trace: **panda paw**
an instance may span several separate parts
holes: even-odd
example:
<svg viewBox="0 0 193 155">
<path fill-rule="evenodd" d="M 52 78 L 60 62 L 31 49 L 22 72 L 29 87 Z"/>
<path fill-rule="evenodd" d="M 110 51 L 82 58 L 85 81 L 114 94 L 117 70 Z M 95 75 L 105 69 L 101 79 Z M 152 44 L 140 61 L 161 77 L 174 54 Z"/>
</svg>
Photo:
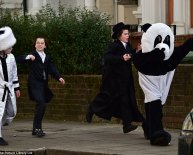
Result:
<svg viewBox="0 0 193 155">
<path fill-rule="evenodd" d="M 168 146 L 170 143 L 171 139 L 171 135 L 167 132 L 163 130 L 161 130 L 156 132 L 151 136 L 150 141 L 151 145 L 162 146 Z"/>
</svg>

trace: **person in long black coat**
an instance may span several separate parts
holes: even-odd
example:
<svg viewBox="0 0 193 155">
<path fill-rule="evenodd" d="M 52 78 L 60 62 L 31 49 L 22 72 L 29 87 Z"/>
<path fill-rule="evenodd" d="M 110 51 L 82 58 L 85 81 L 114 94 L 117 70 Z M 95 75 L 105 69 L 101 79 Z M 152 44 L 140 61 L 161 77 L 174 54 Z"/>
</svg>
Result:
<svg viewBox="0 0 193 155">
<path fill-rule="evenodd" d="M 87 111 L 86 118 L 87 122 L 91 123 L 93 115 L 95 114 L 98 116 L 107 120 L 111 120 L 112 117 L 121 118 L 123 125 L 123 133 L 127 133 L 136 129 L 138 125 L 132 125 L 132 122 L 143 122 L 144 119 L 137 106 L 135 94 L 134 84 L 132 72 L 131 55 L 134 54 L 134 50 L 132 50 L 131 46 L 128 42 L 129 36 L 129 27 L 122 22 L 117 24 L 113 28 L 113 33 L 112 37 L 114 40 L 109 46 L 108 50 L 104 56 L 104 65 L 102 77 L 102 83 L 100 89 L 100 91 L 94 99 L 90 104 Z"/>
<path fill-rule="evenodd" d="M 29 64 L 28 88 L 29 96 L 31 100 L 36 102 L 35 109 L 35 111 L 33 123 L 33 128 L 32 135 L 34 135 L 38 137 L 42 137 L 46 135 L 45 134 L 42 129 L 42 122 L 44 114 L 46 109 L 46 105 L 50 102 L 53 96 L 53 92 L 49 89 L 48 84 L 48 76 L 49 74 L 53 76 L 53 77 L 62 84 L 66 83 L 62 77 L 61 77 L 56 67 L 55 66 L 52 62 L 50 57 L 43 51 L 46 47 L 45 40 L 46 39 L 42 37 L 38 37 L 37 39 L 36 37 L 35 48 L 37 49 L 30 54 L 26 56 L 20 56 L 16 57 L 17 62 L 21 63 L 24 62 L 28 62 Z"/>
</svg>

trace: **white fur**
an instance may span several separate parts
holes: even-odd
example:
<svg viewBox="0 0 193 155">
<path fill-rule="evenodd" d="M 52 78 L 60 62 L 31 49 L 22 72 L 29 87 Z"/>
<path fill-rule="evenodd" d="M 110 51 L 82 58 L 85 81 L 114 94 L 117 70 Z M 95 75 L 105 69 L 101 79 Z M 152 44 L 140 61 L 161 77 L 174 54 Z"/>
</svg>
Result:
<svg viewBox="0 0 193 155">
<path fill-rule="evenodd" d="M 139 77 L 139 83 L 145 95 L 145 103 L 151 102 L 160 99 L 162 103 L 162 105 L 165 104 L 169 91 L 170 86 L 174 75 L 175 70 L 168 72 L 164 75 L 156 76 L 146 75 L 139 72 L 138 71 Z"/>
<path fill-rule="evenodd" d="M 5 26 L 7 27 L 4 27 L 0 28 L 0 32 L 1 30 L 5 31 L 4 33 L 0 35 L 0 51 L 6 50 L 12 47 L 16 42 L 16 40 L 11 29 L 12 28 Z"/>
<path fill-rule="evenodd" d="M 156 24 L 152 24 L 152 25 L 147 31 L 143 33 L 141 41 L 142 51 L 144 53 L 150 52 L 156 48 L 163 49 L 161 48 L 165 48 L 165 52 L 164 50 L 165 56 L 165 60 L 170 59 L 168 58 L 172 55 L 174 48 L 174 37 L 173 32 L 172 32 L 170 27 L 165 24 L 161 23 L 154 23 Z M 159 35 L 163 38 L 161 43 L 154 47 L 154 44 L 155 38 Z M 163 43 L 164 39 L 168 34 L 170 37 L 170 49 L 168 45 Z"/>
</svg>

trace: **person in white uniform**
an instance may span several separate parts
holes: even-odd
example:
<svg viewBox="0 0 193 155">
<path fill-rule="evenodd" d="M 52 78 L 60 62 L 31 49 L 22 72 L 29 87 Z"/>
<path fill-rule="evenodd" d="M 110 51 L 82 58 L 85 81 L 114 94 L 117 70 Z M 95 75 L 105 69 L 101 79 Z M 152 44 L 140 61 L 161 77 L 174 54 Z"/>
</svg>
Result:
<svg viewBox="0 0 193 155">
<path fill-rule="evenodd" d="M 6 26 L 7 27 L 4 27 L 0 28 L 0 145 L 8 145 L 8 142 L 3 139 L 1 131 L 2 130 L 2 126 L 7 125 L 12 122 L 13 119 L 16 115 L 16 97 L 20 97 L 20 90 L 18 78 L 17 73 L 17 67 L 14 55 L 11 53 L 12 49 L 12 48 L 16 42 L 16 40 L 13 33 L 11 28 Z"/>
</svg>

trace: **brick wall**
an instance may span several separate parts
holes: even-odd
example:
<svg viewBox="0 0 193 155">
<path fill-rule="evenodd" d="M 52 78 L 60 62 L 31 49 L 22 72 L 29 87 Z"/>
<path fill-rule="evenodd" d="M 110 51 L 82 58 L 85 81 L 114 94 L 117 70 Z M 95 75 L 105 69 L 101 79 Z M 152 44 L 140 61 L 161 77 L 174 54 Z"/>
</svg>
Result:
<svg viewBox="0 0 193 155">
<path fill-rule="evenodd" d="M 46 111 L 45 119 L 57 120 L 80 121 L 85 121 L 85 112 L 88 105 L 96 95 L 100 87 L 101 75 L 77 75 L 73 76 L 69 75 L 64 75 L 66 83 L 63 87 L 57 82 L 51 78 L 49 84 L 55 95 L 55 96 L 49 105 Z M 183 120 L 187 114 L 193 107 L 193 65 L 180 65 L 176 70 L 175 75 L 173 80 L 168 98 L 166 104 L 164 108 L 164 122 L 167 127 L 176 128 L 181 128 Z M 27 75 L 21 75 L 20 77 L 22 97 L 18 99 L 18 113 L 16 119 L 32 119 L 34 110 L 34 102 L 29 101 L 27 91 L 26 81 Z M 134 74 L 136 94 L 139 107 L 142 113 L 144 113 L 143 100 L 143 94 L 141 89 L 138 84 L 138 79 L 136 70 L 134 68 Z M 103 121 L 97 117 L 93 121 L 97 122 Z M 118 122 L 120 121 L 115 119 L 114 121 Z"/>
</svg>

